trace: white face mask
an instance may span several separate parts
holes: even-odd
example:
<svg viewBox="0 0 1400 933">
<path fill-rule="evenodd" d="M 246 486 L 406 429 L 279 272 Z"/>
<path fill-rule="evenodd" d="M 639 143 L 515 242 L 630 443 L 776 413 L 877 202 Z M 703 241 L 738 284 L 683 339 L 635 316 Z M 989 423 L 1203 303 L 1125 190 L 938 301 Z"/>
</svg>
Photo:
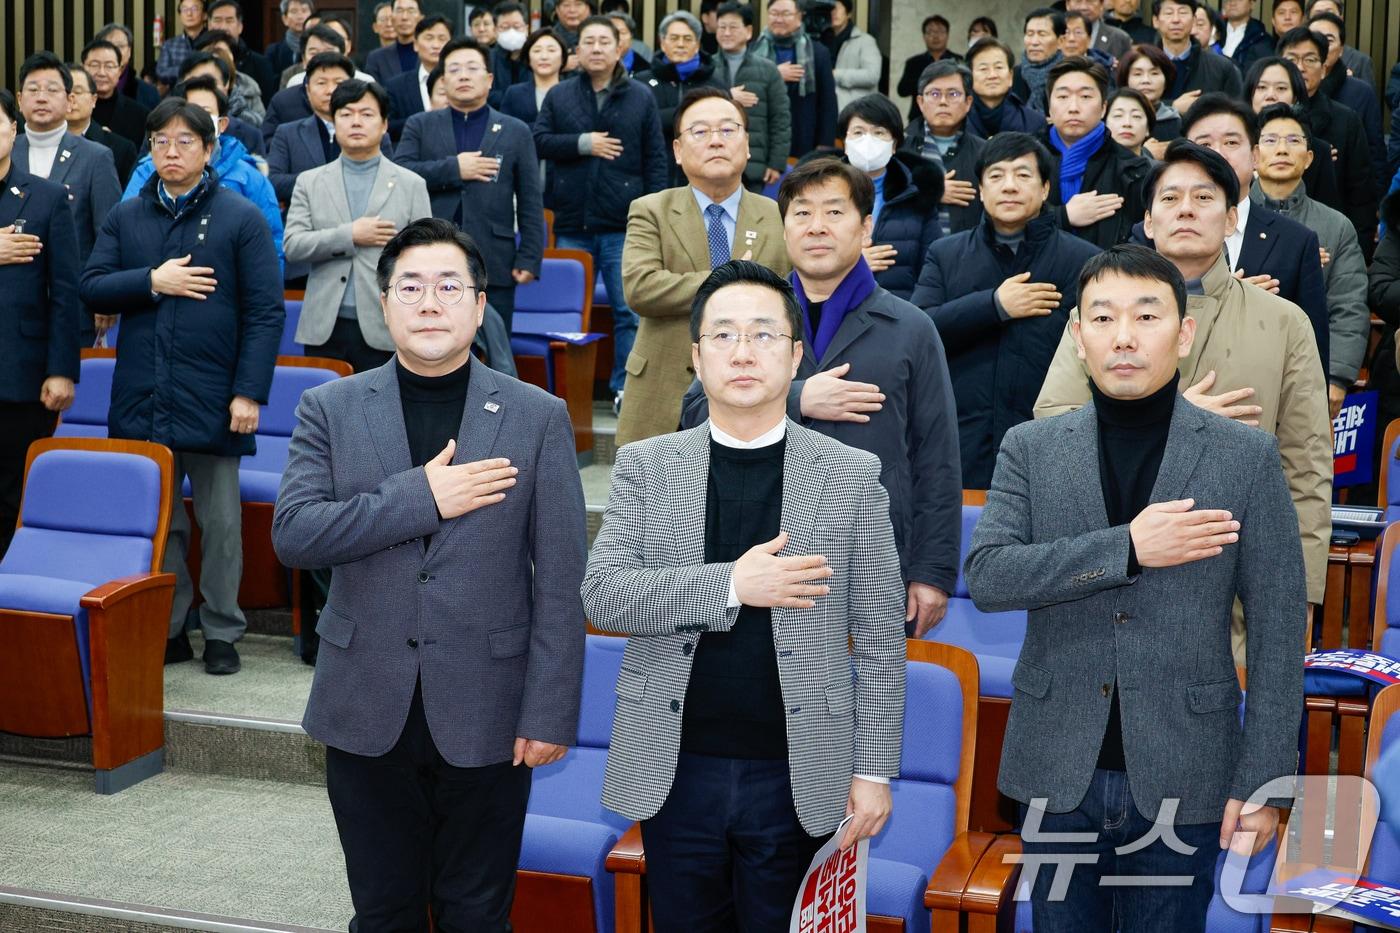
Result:
<svg viewBox="0 0 1400 933">
<path fill-rule="evenodd" d="M 864 172 L 880 171 L 888 164 L 893 154 L 893 142 L 870 135 L 865 135 L 852 140 L 848 139 L 845 148 L 845 152 L 851 165 Z"/>
<path fill-rule="evenodd" d="M 497 44 L 508 52 L 516 52 L 523 48 L 528 35 L 524 31 L 512 29 L 497 32 L 496 39 Z"/>
</svg>

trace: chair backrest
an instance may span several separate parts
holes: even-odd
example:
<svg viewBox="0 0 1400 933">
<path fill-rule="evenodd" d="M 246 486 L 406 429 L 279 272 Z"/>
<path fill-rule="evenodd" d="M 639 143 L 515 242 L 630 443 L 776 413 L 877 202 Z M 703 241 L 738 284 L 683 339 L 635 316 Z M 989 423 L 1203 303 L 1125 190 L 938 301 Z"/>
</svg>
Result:
<svg viewBox="0 0 1400 933">
<path fill-rule="evenodd" d="M 1387 526 L 1376 546 L 1375 597 L 1370 649 L 1377 652 L 1400 658 L 1400 579 L 1391 587 L 1391 576 L 1400 572 L 1400 556 L 1395 553 L 1400 544 L 1400 527 Z"/>
<path fill-rule="evenodd" d="M 1393 715 L 1400 709 L 1400 685 L 1391 685 L 1378 693 L 1372 707 L 1372 717 L 1368 737 L 1365 772 L 1367 778 L 1375 782 L 1382 801 L 1387 800 L 1387 795 L 1400 796 L 1400 786 L 1395 786 L 1389 775 L 1378 775 L 1376 766 L 1383 752 L 1391 751 L 1400 741 L 1400 716 Z M 1370 877 L 1393 884 L 1400 883 L 1400 824 L 1386 816 L 1387 811 L 1394 813 L 1396 806 L 1385 807 L 1383 803 L 1381 816 L 1372 838 L 1366 874 Z"/>
<path fill-rule="evenodd" d="M 75 437 L 43 439 L 31 445 L 27 460 L 19 529 L 0 567 L 0 573 L 63 577 L 95 585 L 126 576 L 161 570 L 173 483 L 173 458 L 168 448 L 148 442 Z"/>
<path fill-rule="evenodd" d="M 55 432 L 57 436 L 106 437 L 115 359 L 113 355 L 85 355 L 80 362 L 80 378 L 76 386 L 73 404 L 62 414 L 60 422 Z"/>
<path fill-rule="evenodd" d="M 590 326 L 593 291 L 593 265 L 591 256 L 582 250 L 548 250 L 543 258 L 539 277 L 529 284 L 516 287 L 512 334 L 540 335 L 552 332 L 587 332 Z"/>
<path fill-rule="evenodd" d="M 351 374 L 349 365 L 339 360 L 296 356 L 278 356 L 267 404 L 261 406 L 256 438 L 256 453 L 242 460 L 239 468 L 279 473 L 285 468 L 290 438 L 296 425 L 296 410 L 302 395 L 306 390 Z"/>
<path fill-rule="evenodd" d="M 960 552 L 954 591 L 951 596 L 955 598 L 970 599 L 970 594 L 963 570 L 970 548 L 971 541 L 982 510 L 982 505 L 970 505 L 965 503 L 961 508 L 961 523 Z"/>
<path fill-rule="evenodd" d="M 278 350 L 279 355 L 297 355 L 303 352 L 303 346 L 295 341 L 295 335 L 303 305 L 303 300 L 284 300 L 285 314 L 284 327 Z"/>
<path fill-rule="evenodd" d="M 930 869 L 935 866 L 957 835 L 967 829 L 970 809 L 978 709 L 978 668 L 975 656 L 960 647 L 911 639 L 908 643 L 907 682 L 900 776 L 890 783 L 895 808 L 884 830 L 872 843 L 871 856 Z"/>
<path fill-rule="evenodd" d="M 1385 520 L 1390 523 L 1400 519 L 1400 460 L 1396 460 L 1400 453 L 1400 419 L 1395 419 L 1387 425 L 1383 436 L 1382 451 L 1377 480 L 1378 485 L 1377 505 L 1385 511 Z"/>
</svg>

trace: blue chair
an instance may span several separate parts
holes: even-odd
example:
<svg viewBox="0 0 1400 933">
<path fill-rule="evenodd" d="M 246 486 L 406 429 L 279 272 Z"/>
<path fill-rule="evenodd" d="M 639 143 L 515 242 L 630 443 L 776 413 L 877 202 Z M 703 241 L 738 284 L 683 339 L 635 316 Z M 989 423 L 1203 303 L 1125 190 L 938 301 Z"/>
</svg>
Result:
<svg viewBox="0 0 1400 933">
<path fill-rule="evenodd" d="M 0 567 L 0 731 L 35 737 L 91 736 L 97 793 L 114 793 L 160 771 L 163 765 L 163 657 L 175 576 L 160 571 L 170 514 L 174 460 L 168 448 L 146 442 L 72 437 L 39 440 L 29 448 L 19 526 Z"/>
<path fill-rule="evenodd" d="M 625 638 L 587 635 L 578 742 L 559 762 L 535 770 L 527 811 L 512 919 L 514 929 L 566 929 L 575 933 L 612 933 L 614 926 L 614 886 L 605 868 L 606 857 L 632 822 L 601 806 L 601 793 L 615 704 L 615 686 L 626 643 Z"/>
<path fill-rule="evenodd" d="M 113 376 L 115 367 L 115 356 L 109 351 L 85 351 L 80 363 L 80 377 L 76 386 L 73 404 L 63 413 L 54 436 L 65 437 L 106 437 Z"/>
<path fill-rule="evenodd" d="M 284 328 L 278 350 L 279 356 L 295 356 L 302 355 L 305 351 L 304 345 L 295 342 L 295 334 L 298 326 L 303 304 L 303 300 L 284 300 L 285 313 Z"/>
<path fill-rule="evenodd" d="M 776 201 L 779 189 L 783 180 L 792 169 L 792 165 L 790 162 L 783 170 L 778 180 L 765 185 L 762 194 L 767 197 Z"/>
</svg>

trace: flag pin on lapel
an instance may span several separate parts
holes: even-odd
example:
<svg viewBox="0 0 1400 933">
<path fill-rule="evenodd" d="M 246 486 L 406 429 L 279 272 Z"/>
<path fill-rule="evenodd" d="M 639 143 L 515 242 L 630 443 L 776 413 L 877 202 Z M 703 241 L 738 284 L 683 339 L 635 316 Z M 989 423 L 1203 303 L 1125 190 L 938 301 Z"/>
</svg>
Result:
<svg viewBox="0 0 1400 933">
<path fill-rule="evenodd" d="M 499 404 L 492 402 L 486 402 L 483 407 L 487 411 L 493 413 L 498 412 L 500 407 Z"/>
<path fill-rule="evenodd" d="M 500 132 L 501 128 L 501 124 L 497 123 L 492 125 L 492 132 Z"/>
<path fill-rule="evenodd" d="M 60 157 L 60 161 L 64 161 L 69 158 L 71 154 L 69 150 L 62 150 Z"/>
</svg>

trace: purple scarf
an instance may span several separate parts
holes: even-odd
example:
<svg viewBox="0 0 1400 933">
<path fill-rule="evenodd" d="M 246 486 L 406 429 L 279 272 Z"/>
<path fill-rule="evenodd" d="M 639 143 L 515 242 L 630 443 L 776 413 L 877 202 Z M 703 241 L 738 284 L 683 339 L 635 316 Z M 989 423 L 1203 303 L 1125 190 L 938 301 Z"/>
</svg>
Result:
<svg viewBox="0 0 1400 933">
<path fill-rule="evenodd" d="M 810 302 L 795 271 L 790 274 L 790 281 L 794 288 L 797 300 L 803 312 L 804 322 L 805 342 L 812 352 L 813 363 L 821 360 L 847 314 L 861 304 L 873 293 L 877 286 L 875 278 L 862 255 L 830 297 L 824 302 L 817 334 L 812 333 L 809 310 Z"/>
</svg>

